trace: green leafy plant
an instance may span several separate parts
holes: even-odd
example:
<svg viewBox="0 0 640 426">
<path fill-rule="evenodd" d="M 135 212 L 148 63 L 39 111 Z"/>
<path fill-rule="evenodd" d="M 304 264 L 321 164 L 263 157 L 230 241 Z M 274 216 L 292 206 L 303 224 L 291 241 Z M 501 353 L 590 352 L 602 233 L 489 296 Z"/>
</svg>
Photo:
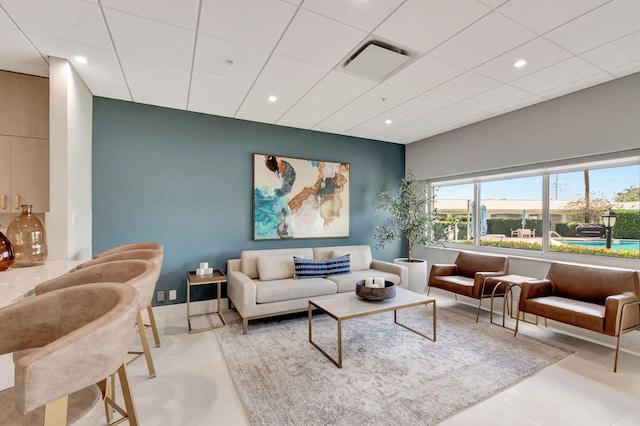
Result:
<svg viewBox="0 0 640 426">
<path fill-rule="evenodd" d="M 430 210 L 432 195 L 430 185 L 422 185 L 413 173 L 409 172 L 408 176 L 401 181 L 395 194 L 385 191 L 377 191 L 380 198 L 374 207 L 388 212 L 390 216 L 386 225 L 375 227 L 373 238 L 376 242 L 376 247 L 380 248 L 398 239 L 406 238 L 407 258 L 408 262 L 412 262 L 411 257 L 412 249 L 419 244 L 425 245 L 433 241 L 433 217 Z"/>
</svg>

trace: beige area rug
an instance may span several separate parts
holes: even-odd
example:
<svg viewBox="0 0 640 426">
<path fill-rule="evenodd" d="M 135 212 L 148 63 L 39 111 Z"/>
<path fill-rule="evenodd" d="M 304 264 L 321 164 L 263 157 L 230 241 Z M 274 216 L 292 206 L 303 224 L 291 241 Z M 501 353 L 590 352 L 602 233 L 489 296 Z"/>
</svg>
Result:
<svg viewBox="0 0 640 426">
<path fill-rule="evenodd" d="M 564 358 L 570 353 L 525 336 L 513 337 L 513 332 L 483 321 L 475 324 L 475 315 L 456 308 L 437 309 L 437 339 L 435 343 L 394 324 L 392 312 L 343 322 L 343 369 L 338 369 L 308 341 L 307 315 L 292 316 L 250 323 L 248 335 L 242 335 L 240 323 L 216 331 L 234 383 L 252 424 L 264 425 L 425 425 L 437 423 L 513 385 L 543 368 Z M 314 340 L 330 353 L 337 353 L 337 321 L 319 313 L 314 313 Z M 398 311 L 398 320 L 431 335 L 431 307 L 421 307 Z"/>
</svg>

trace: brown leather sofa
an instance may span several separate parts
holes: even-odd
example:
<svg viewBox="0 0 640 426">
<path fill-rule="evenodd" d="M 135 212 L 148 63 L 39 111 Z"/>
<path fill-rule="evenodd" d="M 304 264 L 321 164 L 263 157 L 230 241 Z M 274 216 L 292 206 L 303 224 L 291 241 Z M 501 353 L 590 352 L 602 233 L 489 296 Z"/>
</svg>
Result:
<svg viewBox="0 0 640 426">
<path fill-rule="evenodd" d="M 496 285 L 501 286 L 495 290 L 495 295 L 501 295 L 505 293 L 501 283 L 496 282 L 491 285 L 486 285 L 483 292 L 486 278 L 491 277 L 507 275 L 509 271 L 508 258 L 504 256 L 489 255 L 463 251 L 458 254 L 454 264 L 432 264 L 428 282 L 429 289 L 428 294 L 432 288 L 437 288 L 479 300 L 476 322 L 478 321 L 483 298 L 490 297 Z"/>
<path fill-rule="evenodd" d="M 640 277 L 638 272 L 633 270 L 612 269 L 560 263 L 552 263 L 545 279 L 523 283 L 518 307 L 521 312 L 525 312 L 618 338 L 613 371 L 617 371 L 618 358 L 621 334 L 640 328 Z M 516 334 L 518 329 L 518 324 L 516 324 Z"/>
</svg>

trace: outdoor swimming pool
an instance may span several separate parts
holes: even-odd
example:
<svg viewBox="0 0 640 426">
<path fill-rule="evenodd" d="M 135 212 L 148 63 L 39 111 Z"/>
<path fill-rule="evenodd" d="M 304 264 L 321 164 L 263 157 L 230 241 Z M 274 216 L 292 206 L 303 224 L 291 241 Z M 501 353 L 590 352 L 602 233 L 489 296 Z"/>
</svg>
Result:
<svg viewBox="0 0 640 426">
<path fill-rule="evenodd" d="M 614 250 L 633 250 L 640 251 L 640 240 L 623 240 L 615 239 L 612 240 L 611 249 Z M 605 238 L 600 240 L 566 240 L 562 242 L 567 245 L 579 246 L 583 247 L 594 248 L 606 248 L 606 242 Z"/>
</svg>

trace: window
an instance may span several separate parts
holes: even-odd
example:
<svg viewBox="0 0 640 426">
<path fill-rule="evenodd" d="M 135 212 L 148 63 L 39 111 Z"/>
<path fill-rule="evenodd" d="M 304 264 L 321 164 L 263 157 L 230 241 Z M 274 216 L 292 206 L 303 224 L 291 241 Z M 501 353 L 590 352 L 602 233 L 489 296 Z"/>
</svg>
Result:
<svg viewBox="0 0 640 426">
<path fill-rule="evenodd" d="M 538 219 L 542 214 L 542 176 L 532 176 L 523 178 L 505 179 L 480 183 L 481 204 L 480 209 L 480 245 L 515 248 L 520 249 L 542 251 L 542 231 L 543 221 Z"/>
<path fill-rule="evenodd" d="M 437 196 L 434 204 L 438 215 L 437 237 L 444 242 L 472 244 L 482 246 L 542 252 L 640 259 L 640 165 L 637 158 L 613 161 L 608 160 L 579 165 L 556 166 L 537 171 L 519 171 L 511 175 L 479 176 L 467 179 L 459 179 L 452 183 L 431 183 L 436 189 Z M 601 223 L 601 217 L 610 209 L 616 216 L 616 222 L 607 239 L 607 231 Z M 478 223 L 473 219 L 476 215 L 479 219 Z"/>
</svg>

